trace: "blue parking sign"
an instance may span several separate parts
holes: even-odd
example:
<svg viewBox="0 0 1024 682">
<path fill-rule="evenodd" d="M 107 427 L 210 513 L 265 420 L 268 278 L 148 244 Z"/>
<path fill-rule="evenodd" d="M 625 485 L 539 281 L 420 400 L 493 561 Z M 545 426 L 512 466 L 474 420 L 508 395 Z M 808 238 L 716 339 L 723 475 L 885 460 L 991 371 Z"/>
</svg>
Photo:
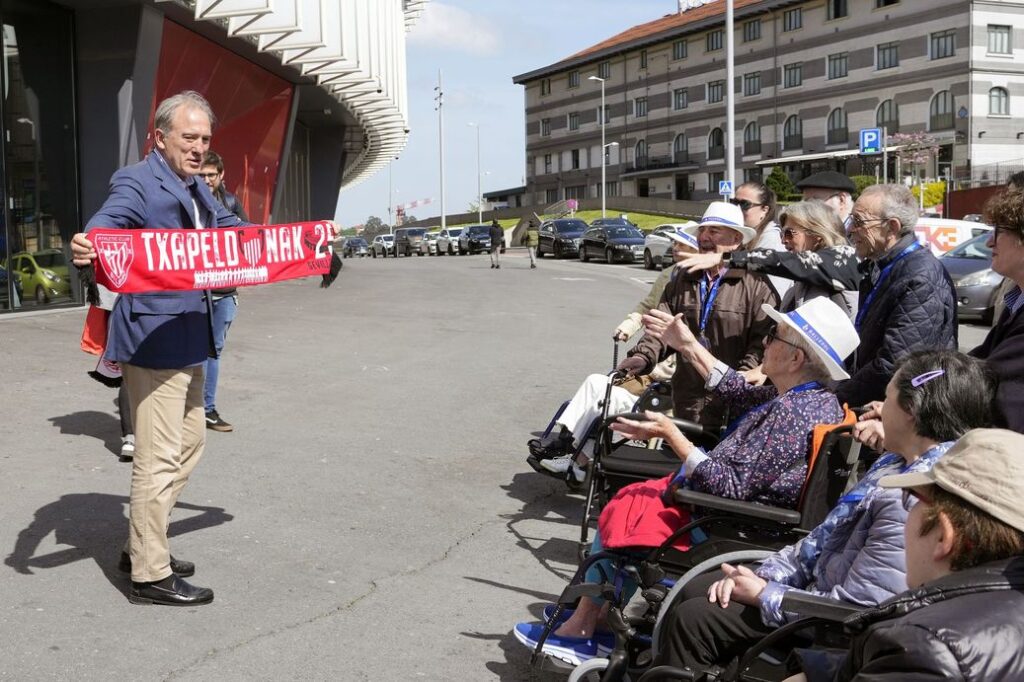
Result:
<svg viewBox="0 0 1024 682">
<path fill-rule="evenodd" d="M 720 180 L 719 183 L 719 189 L 718 193 L 723 196 L 731 196 L 733 193 L 733 182 L 729 180 Z"/>
<path fill-rule="evenodd" d="M 862 155 L 871 154 L 877 154 L 882 152 L 882 130 L 879 128 L 860 129 L 860 152 Z"/>
</svg>

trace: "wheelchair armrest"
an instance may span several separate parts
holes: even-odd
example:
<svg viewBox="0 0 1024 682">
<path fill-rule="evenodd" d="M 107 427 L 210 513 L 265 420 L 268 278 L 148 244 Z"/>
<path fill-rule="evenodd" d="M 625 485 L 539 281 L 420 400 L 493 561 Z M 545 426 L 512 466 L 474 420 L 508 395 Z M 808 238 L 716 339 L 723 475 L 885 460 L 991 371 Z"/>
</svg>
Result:
<svg viewBox="0 0 1024 682">
<path fill-rule="evenodd" d="M 673 417 L 670 419 L 683 434 L 692 436 L 713 435 L 706 432 L 703 426 L 691 421 Z"/>
<path fill-rule="evenodd" d="M 860 606 L 818 595 L 809 594 L 801 591 L 792 590 L 784 593 L 782 598 L 781 607 L 784 612 L 797 614 L 801 617 L 811 617 L 833 622 L 841 622 L 851 615 L 863 611 L 865 607 Z"/>
<path fill-rule="evenodd" d="M 744 516 L 771 521 L 787 525 L 798 526 L 801 521 L 801 515 L 798 511 L 731 499 L 703 493 L 680 487 L 674 494 L 674 501 L 679 504 L 693 504 L 701 507 Z"/>
</svg>

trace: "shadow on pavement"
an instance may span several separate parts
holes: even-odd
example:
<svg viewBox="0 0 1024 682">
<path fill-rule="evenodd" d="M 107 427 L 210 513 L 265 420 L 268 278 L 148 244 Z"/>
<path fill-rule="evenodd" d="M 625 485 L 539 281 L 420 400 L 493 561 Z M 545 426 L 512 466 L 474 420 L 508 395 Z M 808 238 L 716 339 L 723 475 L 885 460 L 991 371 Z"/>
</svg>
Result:
<svg viewBox="0 0 1024 682">
<path fill-rule="evenodd" d="M 81 436 L 90 436 L 103 441 L 105 447 L 111 452 L 119 455 L 121 447 L 120 428 L 119 418 L 112 414 L 98 411 L 83 411 L 60 416 L 50 417 L 49 421 L 59 428 L 62 434 Z"/>
<path fill-rule="evenodd" d="M 127 589 L 128 576 L 118 570 L 118 563 L 127 533 L 126 511 L 129 497 L 97 493 L 66 494 L 59 499 L 38 509 L 31 524 L 19 533 L 13 550 L 3 562 L 19 573 L 31 575 L 34 569 L 50 569 L 81 560 L 94 560 L 112 586 L 123 592 Z M 222 508 L 193 505 L 179 501 L 175 509 L 201 512 L 170 524 L 168 533 L 170 537 L 222 524 L 234 518 Z M 67 545 L 68 548 L 41 555 L 34 555 L 42 541 L 52 532 L 57 545 Z"/>
</svg>

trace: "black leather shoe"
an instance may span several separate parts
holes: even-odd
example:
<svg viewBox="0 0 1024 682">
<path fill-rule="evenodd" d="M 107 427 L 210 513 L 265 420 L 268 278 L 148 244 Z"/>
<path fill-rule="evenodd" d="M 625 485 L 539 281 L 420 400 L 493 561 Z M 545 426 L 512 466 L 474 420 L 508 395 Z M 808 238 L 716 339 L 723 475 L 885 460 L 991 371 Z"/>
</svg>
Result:
<svg viewBox="0 0 1024 682">
<path fill-rule="evenodd" d="M 214 597 L 213 589 L 194 586 L 187 582 L 176 574 L 172 574 L 169 578 L 153 583 L 140 583 L 132 582 L 128 594 L 128 598 L 131 603 L 148 605 L 193 606 L 211 603 Z"/>
<path fill-rule="evenodd" d="M 180 577 L 189 577 L 195 574 L 195 566 L 193 562 L 182 560 L 178 560 L 171 554 L 170 561 L 170 566 L 172 571 Z M 127 552 L 122 552 L 118 566 L 119 570 L 126 573 L 130 573 L 132 568 L 131 563 L 130 556 Z"/>
</svg>

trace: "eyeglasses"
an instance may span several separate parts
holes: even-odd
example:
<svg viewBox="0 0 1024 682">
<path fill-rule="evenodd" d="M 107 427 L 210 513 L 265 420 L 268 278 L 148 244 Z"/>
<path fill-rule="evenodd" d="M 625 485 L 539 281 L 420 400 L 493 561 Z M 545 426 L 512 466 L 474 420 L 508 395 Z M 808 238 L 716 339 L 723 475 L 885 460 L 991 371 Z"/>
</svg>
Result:
<svg viewBox="0 0 1024 682">
<path fill-rule="evenodd" d="M 756 206 L 764 206 L 764 203 L 757 203 L 744 199 L 730 199 L 728 202 L 739 207 L 745 212 Z"/>
<path fill-rule="evenodd" d="M 887 218 L 868 218 L 866 219 L 856 215 L 851 215 L 850 222 L 850 228 L 851 230 L 863 228 L 870 223 L 879 223 L 884 222 Z"/>
<path fill-rule="evenodd" d="M 933 500 L 925 495 L 921 492 L 910 488 L 904 488 L 902 491 L 902 505 L 905 511 L 909 512 L 916 502 L 921 502 L 925 504 L 932 504 Z"/>
<path fill-rule="evenodd" d="M 806 230 L 802 228 L 796 227 L 787 227 L 782 230 L 782 235 L 784 239 L 794 239 L 801 234 L 805 234 Z"/>
<path fill-rule="evenodd" d="M 1020 233 L 1013 229 L 1007 227 L 995 226 L 993 229 L 991 241 L 994 243 L 998 242 L 1000 236 L 1003 235 L 1011 236 L 1014 235 L 1020 236 Z"/>
<path fill-rule="evenodd" d="M 769 330 L 764 339 L 764 346 L 766 347 L 775 341 L 779 341 L 796 349 L 803 350 L 799 345 L 781 338 L 780 339 L 778 326 L 776 325 Z"/>
<path fill-rule="evenodd" d="M 211 172 L 207 173 L 201 173 L 197 175 L 204 179 L 209 179 L 217 177 L 222 174 L 219 172 Z"/>
</svg>

